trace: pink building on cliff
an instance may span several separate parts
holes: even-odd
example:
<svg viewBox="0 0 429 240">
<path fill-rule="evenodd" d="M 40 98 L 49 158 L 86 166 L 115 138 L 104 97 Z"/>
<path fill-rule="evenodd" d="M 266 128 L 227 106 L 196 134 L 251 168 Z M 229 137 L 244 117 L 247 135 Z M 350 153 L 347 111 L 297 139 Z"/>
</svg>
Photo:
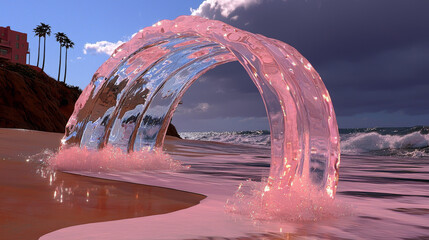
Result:
<svg viewBox="0 0 429 240">
<path fill-rule="evenodd" d="M 7 27 L 0 27 L 0 59 L 5 59 L 15 63 L 26 64 L 26 56 L 28 52 L 27 34 L 11 30 L 9 26 Z"/>
</svg>

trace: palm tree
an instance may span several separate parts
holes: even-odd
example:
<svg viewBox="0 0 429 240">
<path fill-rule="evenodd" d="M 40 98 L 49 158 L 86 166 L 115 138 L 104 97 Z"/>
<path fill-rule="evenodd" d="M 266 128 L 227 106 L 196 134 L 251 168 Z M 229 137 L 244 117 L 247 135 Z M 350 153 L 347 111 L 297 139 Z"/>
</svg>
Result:
<svg viewBox="0 0 429 240">
<path fill-rule="evenodd" d="M 59 68 L 57 81 L 59 81 L 61 68 L 61 61 L 62 51 L 62 47 L 64 47 L 65 42 L 67 38 L 67 37 L 64 33 L 60 32 L 57 32 L 55 35 L 57 43 L 58 41 L 60 45 L 59 66 Z"/>
<path fill-rule="evenodd" d="M 46 41 L 46 35 L 50 36 L 51 32 L 51 26 L 50 26 L 47 24 L 41 23 L 42 34 L 44 35 L 42 35 L 44 38 L 44 47 L 43 58 L 42 71 L 44 70 L 45 60 Z"/>
<path fill-rule="evenodd" d="M 43 37 L 43 32 L 42 27 L 41 25 L 37 25 L 39 26 L 35 26 L 37 27 L 33 29 L 33 31 L 38 38 L 39 38 L 38 47 L 38 54 L 37 63 L 37 67 L 39 67 L 40 50 L 40 42 L 42 35 Z"/>
<path fill-rule="evenodd" d="M 65 41 L 64 46 L 66 48 L 65 61 L 65 67 L 64 80 L 64 84 L 66 81 L 67 65 L 67 52 L 68 48 L 73 48 L 74 46 L 74 42 L 73 42 L 67 37 Z"/>
</svg>

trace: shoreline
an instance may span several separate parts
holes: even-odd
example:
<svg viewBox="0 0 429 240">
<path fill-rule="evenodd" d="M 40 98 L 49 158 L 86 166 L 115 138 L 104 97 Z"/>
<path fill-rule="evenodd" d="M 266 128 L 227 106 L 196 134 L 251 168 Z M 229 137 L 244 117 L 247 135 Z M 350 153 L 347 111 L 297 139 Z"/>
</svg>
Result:
<svg viewBox="0 0 429 240">
<path fill-rule="evenodd" d="M 177 197 L 170 189 L 176 189 L 180 195 L 187 195 L 190 191 L 203 194 L 208 197 L 198 204 L 183 210 L 162 214 L 134 218 L 127 218 L 117 221 L 97 222 L 66 227 L 48 233 L 38 238 L 44 240 L 73 239 L 127 239 L 131 240 L 144 239 L 210 239 L 214 238 L 255 239 L 272 236 L 272 239 L 286 239 L 292 237 L 345 238 L 349 239 L 362 238 L 372 239 L 383 238 L 416 238 L 428 236 L 427 213 L 427 201 L 428 189 L 424 183 L 428 183 L 429 158 L 417 158 L 351 155 L 342 157 L 340 177 L 336 198 L 353 206 L 358 211 L 351 216 L 340 216 L 348 212 L 332 211 L 339 216 L 308 223 L 281 221 L 256 221 L 245 216 L 233 214 L 225 210 L 225 204 L 235 193 L 241 184 L 249 181 L 256 183 L 269 174 L 270 153 L 267 149 L 245 148 L 223 144 L 214 144 L 191 140 L 179 140 L 167 137 L 165 149 L 174 159 L 192 167 L 184 171 L 175 172 L 167 171 L 147 171 L 101 172 L 77 171 L 79 175 L 61 174 L 57 176 L 57 181 L 61 184 L 61 176 L 83 179 L 80 175 L 100 178 L 86 178 L 92 182 L 101 179 L 110 180 L 122 186 L 123 182 L 134 183 L 129 186 L 139 186 L 150 185 L 164 187 L 168 190 L 164 196 L 171 200 Z M 36 136 L 50 133 L 33 132 L 35 136 L 31 136 L 31 131 L 4 130 L 0 129 L 0 139 L 8 139 L 4 132 L 15 133 L 25 138 L 41 139 Z M 0 154 L 0 163 L 21 164 L 21 170 L 37 161 L 26 162 L 26 158 L 2 160 Z M 106 199 L 106 191 L 99 191 L 99 201 L 90 200 L 90 211 L 97 210 L 98 203 L 101 207 Z M 50 188 L 50 178 L 37 177 L 48 190 L 45 195 L 52 198 L 56 187 Z M 9 141 L 8 143 L 23 152 L 32 150 L 27 144 Z M 86 204 L 87 191 L 80 191 L 80 196 L 76 202 Z M 24 211 L 27 205 L 37 200 L 25 197 L 20 210 Z M 28 222 L 27 226 L 45 221 L 43 216 Z M 12 231 L 10 226 L 2 225 L 0 236 L 4 235 L 2 231 Z M 378 229 L 368 231 L 368 221 Z M 51 211 L 52 219 L 56 219 L 57 215 L 66 215 Z M 28 175 L 23 171 L 8 171 L 4 169 L 7 173 L 21 172 L 24 177 Z M 1 203 L 0 207 L 11 205 L 10 201 Z M 153 205 L 145 205 L 154 209 L 166 209 Z M 89 196 L 97 198 L 95 193 L 89 191 Z M 61 138 L 61 134 L 47 136 Z M 63 184 L 63 190 L 71 188 Z M 20 215 L 16 211 L 11 217 Z M 29 171 L 34 174 L 35 166 Z M 4 176 L 9 182 L 14 180 Z M 11 189 L 20 190 L 19 186 Z M 37 141 L 33 145 L 41 145 Z M 116 213 L 122 211 L 115 208 Z M 0 145 L 1 154 L 3 145 Z"/>
<path fill-rule="evenodd" d="M 116 220 L 170 213 L 197 205 L 207 197 L 200 194 L 162 187 L 85 176 L 58 171 L 54 173 L 44 171 L 43 167 L 35 161 L 27 160 L 27 156 L 39 153 L 45 149 L 57 150 L 63 134 L 17 129 L 0 129 L 0 190 L 1 194 L 0 199 L 0 235 L 6 239 L 36 239 L 50 232 L 64 228 L 83 224 Z"/>
</svg>

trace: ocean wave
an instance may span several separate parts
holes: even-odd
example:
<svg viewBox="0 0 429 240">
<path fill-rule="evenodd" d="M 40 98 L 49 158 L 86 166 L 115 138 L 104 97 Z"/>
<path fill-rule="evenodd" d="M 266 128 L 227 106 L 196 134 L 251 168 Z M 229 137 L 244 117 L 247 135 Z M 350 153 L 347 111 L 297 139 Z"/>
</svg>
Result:
<svg viewBox="0 0 429 240">
<path fill-rule="evenodd" d="M 341 145 L 341 151 L 345 154 L 365 154 L 391 156 L 424 157 L 429 157 L 429 127 L 421 126 L 401 128 L 369 128 L 347 129 L 340 129 Z M 270 132 L 266 130 L 248 131 L 224 132 L 183 132 L 179 134 L 186 139 L 197 140 L 221 142 L 237 144 L 246 144 L 270 147 Z"/>
<path fill-rule="evenodd" d="M 378 155 L 393 155 L 417 157 L 429 156 L 429 134 L 423 134 L 419 132 L 415 132 L 404 135 L 392 135 L 388 134 L 384 135 L 376 132 L 368 132 L 366 133 L 355 133 L 348 136 L 342 136 L 341 147 L 342 153 L 350 154 L 371 153 Z"/>
<path fill-rule="evenodd" d="M 270 146 L 271 141 L 270 138 L 270 132 L 266 130 L 259 130 L 255 131 L 244 131 L 222 132 L 181 132 L 179 135 L 185 139 L 209 141 L 220 142 L 238 144 L 246 144 L 262 146 Z"/>
</svg>

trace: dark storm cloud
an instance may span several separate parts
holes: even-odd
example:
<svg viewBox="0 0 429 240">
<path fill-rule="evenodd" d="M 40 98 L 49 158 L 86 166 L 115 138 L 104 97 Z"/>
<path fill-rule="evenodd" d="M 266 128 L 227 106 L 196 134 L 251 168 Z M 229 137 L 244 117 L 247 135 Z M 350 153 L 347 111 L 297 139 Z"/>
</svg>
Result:
<svg viewBox="0 0 429 240">
<path fill-rule="evenodd" d="M 307 58 L 321 75 L 332 97 L 337 115 L 349 116 L 360 113 L 400 111 L 411 115 L 427 114 L 429 101 L 429 81 L 427 74 L 429 63 L 429 0 L 367 0 L 363 1 L 353 0 L 306 1 L 300 0 L 278 1 L 265 0 L 257 4 L 237 8 L 226 17 L 221 14 L 222 9 L 206 7 L 200 12 L 204 16 L 220 20 L 239 28 L 281 40 L 293 46 Z M 190 95 L 185 97 L 185 101 L 191 102 L 195 105 L 202 101 L 208 103 L 213 111 L 201 112 L 200 117 L 209 118 L 213 116 L 260 116 L 265 114 L 259 95 L 245 72 L 238 65 L 225 66 L 223 71 L 213 70 L 203 76 L 205 80 L 194 87 Z"/>
<path fill-rule="evenodd" d="M 237 61 L 229 64 L 222 65 L 210 71 L 204 75 L 195 83 L 191 87 L 182 99 L 183 105 L 179 107 L 176 115 L 192 113 L 194 117 L 202 119 L 210 119 L 220 117 L 266 117 L 265 109 L 260 96 L 256 88 L 245 71 Z M 198 105 L 202 103 L 208 103 L 209 106 L 207 111 L 198 111 Z"/>
<path fill-rule="evenodd" d="M 428 28 L 429 16 L 427 12 L 429 8 L 429 2 L 424 0 L 417 1 L 413 0 L 367 0 L 363 1 L 351 0 L 328 0 L 324 1 L 314 0 L 305 1 L 299 0 L 278 1 L 266 0 L 261 3 L 244 8 L 238 8 L 230 14 L 230 18 L 226 18 L 219 13 L 212 13 L 216 9 L 205 9 L 204 16 L 214 16 L 218 19 L 239 28 L 281 40 L 293 46 L 315 63 L 341 58 L 354 59 L 376 52 L 398 47 L 423 43 L 427 44 L 429 40 L 429 33 Z M 234 16 L 238 16 L 236 20 L 229 19 Z"/>
</svg>

